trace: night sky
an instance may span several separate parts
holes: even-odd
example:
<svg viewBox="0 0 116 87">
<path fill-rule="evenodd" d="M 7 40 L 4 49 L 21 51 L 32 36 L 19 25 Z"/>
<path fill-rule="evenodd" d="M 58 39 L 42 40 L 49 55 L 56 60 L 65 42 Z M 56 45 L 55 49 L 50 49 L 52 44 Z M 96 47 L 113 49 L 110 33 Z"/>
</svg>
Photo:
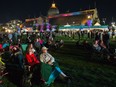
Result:
<svg viewBox="0 0 116 87">
<path fill-rule="evenodd" d="M 41 14 L 45 16 L 47 15 L 47 12 L 51 5 L 53 1 L 53 0 L 0 0 L 0 23 L 6 22 L 12 19 L 19 19 L 24 20 L 26 18 L 38 17 Z M 96 5 L 98 9 L 99 15 L 101 19 L 103 18 L 107 18 L 108 23 L 109 22 L 112 20 L 112 16 L 115 22 L 116 20 L 116 9 L 115 0 L 54 0 L 55 2 L 60 11 L 60 13 L 64 13 L 68 11 L 73 12 L 86 9 L 93 8 L 94 8 L 95 4 L 94 2 L 96 1 Z"/>
</svg>

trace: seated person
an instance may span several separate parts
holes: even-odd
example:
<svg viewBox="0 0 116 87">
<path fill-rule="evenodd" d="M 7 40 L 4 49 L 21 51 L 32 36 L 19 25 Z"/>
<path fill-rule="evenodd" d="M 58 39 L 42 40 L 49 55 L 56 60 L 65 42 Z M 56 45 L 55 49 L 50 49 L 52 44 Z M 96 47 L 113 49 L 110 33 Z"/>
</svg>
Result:
<svg viewBox="0 0 116 87">
<path fill-rule="evenodd" d="M 11 53 L 9 49 L 9 46 L 8 46 L 3 49 L 4 51 L 4 53 L 2 55 L 2 60 L 5 64 L 9 63 L 11 57 Z"/>
<path fill-rule="evenodd" d="M 27 62 L 29 66 L 33 67 L 35 65 L 40 63 L 38 59 L 37 61 L 37 58 L 34 53 L 33 50 L 34 49 L 29 48 L 27 49 L 26 58 Z"/>
<path fill-rule="evenodd" d="M 37 40 L 36 38 L 35 44 L 34 42 L 34 46 L 37 52 L 39 52 L 40 51 L 41 45 L 38 38 Z"/>
<path fill-rule="evenodd" d="M 2 47 L 5 48 L 8 46 L 9 46 L 9 44 L 6 40 Z"/>
<path fill-rule="evenodd" d="M 93 47 L 89 44 L 87 40 L 84 40 L 82 45 L 85 49 L 89 50 L 87 49 L 91 50 L 92 48 Z"/>
<path fill-rule="evenodd" d="M 40 38 L 39 37 L 38 42 L 39 42 L 42 47 L 44 43 L 44 40 L 43 40 Z"/>
<path fill-rule="evenodd" d="M 29 48 L 27 49 L 26 58 L 27 63 L 29 66 L 29 71 L 33 72 L 32 73 L 32 84 L 36 84 L 39 85 L 39 83 L 43 81 L 44 82 L 41 78 L 40 66 L 40 62 L 39 61 L 35 55 L 33 51 L 33 49 Z"/>
<path fill-rule="evenodd" d="M 3 52 L 3 48 L 1 42 L 0 45 L 0 53 Z"/>
<path fill-rule="evenodd" d="M 62 40 L 60 40 L 60 47 L 63 47 L 64 43 L 64 41 Z"/>
<path fill-rule="evenodd" d="M 99 45 L 97 40 L 96 40 L 93 45 L 94 49 L 98 51 L 99 53 L 101 49 L 101 47 Z"/>
<path fill-rule="evenodd" d="M 106 46 L 105 46 L 103 41 L 99 41 L 101 42 L 99 43 L 101 47 L 101 52 L 106 55 L 107 55 L 108 59 L 109 58 L 111 54 L 109 50 L 109 48 L 108 50 Z"/>
<path fill-rule="evenodd" d="M 52 45 L 52 41 L 50 40 L 48 40 L 45 45 L 45 47 L 49 48 L 49 51 L 51 49 Z"/>
<path fill-rule="evenodd" d="M 36 53 L 36 51 L 32 43 L 31 43 L 27 46 L 27 50 L 30 49 L 32 50 L 35 55 Z"/>
<path fill-rule="evenodd" d="M 44 47 L 42 49 L 42 54 L 40 56 L 40 61 L 43 63 L 47 64 L 51 66 L 54 66 L 54 69 L 49 77 L 48 82 L 47 80 L 46 85 L 48 85 L 48 86 L 55 80 L 57 76 L 62 75 L 62 76 L 67 78 L 67 77 L 61 70 L 58 66 L 55 66 L 55 58 L 47 52 L 48 48 Z M 58 73 L 58 75 L 55 74 Z"/>
<path fill-rule="evenodd" d="M 102 49 L 106 49 L 106 47 L 103 41 L 101 40 L 99 43 Z"/>
<path fill-rule="evenodd" d="M 23 65 L 23 59 L 24 57 L 21 51 L 20 52 L 20 48 L 18 46 L 14 46 L 12 49 L 12 54 L 11 59 L 12 57 L 11 61 L 12 59 L 11 63 L 15 65 L 18 65 L 16 66 L 20 69 L 23 69 L 24 68 Z"/>
</svg>

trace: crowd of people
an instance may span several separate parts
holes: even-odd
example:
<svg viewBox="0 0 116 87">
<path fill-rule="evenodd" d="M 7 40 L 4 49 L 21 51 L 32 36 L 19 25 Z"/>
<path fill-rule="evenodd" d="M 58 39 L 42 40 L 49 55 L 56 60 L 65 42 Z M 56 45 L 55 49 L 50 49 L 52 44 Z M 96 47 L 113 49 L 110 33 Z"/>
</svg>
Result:
<svg viewBox="0 0 116 87">
<path fill-rule="evenodd" d="M 70 78 L 65 74 L 63 72 L 58 65 L 57 61 L 55 59 L 48 51 L 51 51 L 52 49 L 56 50 L 63 46 L 64 42 L 63 40 L 55 40 L 55 36 L 51 35 L 53 36 L 51 37 L 50 33 L 42 33 L 38 35 L 39 34 L 32 33 L 28 33 L 25 35 L 23 35 L 23 37 L 19 35 L 15 32 L 15 33 L 11 34 L 13 33 L 5 34 L 1 34 L 0 41 L 1 41 L 0 46 L 0 53 L 2 62 L 1 62 L 5 67 L 4 73 L 8 73 L 8 79 L 17 84 L 18 87 L 24 87 L 24 74 L 25 68 L 29 72 L 29 76 L 32 75 L 29 82 L 30 86 L 34 85 L 34 84 L 38 85 L 43 84 L 47 86 L 51 85 L 51 84 L 58 76 L 62 76 L 65 79 Z M 44 79 L 43 74 L 43 73 L 47 75 L 48 75 L 48 79 Z M 47 69 L 47 72 L 51 72 L 49 74 L 45 72 Z M 46 65 L 43 67 L 42 67 L 43 65 L 42 64 Z M 52 69 L 45 68 L 48 67 Z M 26 65 L 26 68 L 25 67 Z"/>
<path fill-rule="evenodd" d="M 100 37 L 98 38 L 102 39 L 104 37 L 102 37 L 104 33 L 105 32 L 102 30 L 82 30 L 84 31 L 78 30 L 80 31 L 59 31 L 59 35 L 62 36 L 68 37 L 74 39 L 77 37 L 78 37 L 79 41 L 82 37 L 83 38 L 95 39 L 97 33 L 98 34 L 99 34 Z M 116 35 L 116 33 L 110 30 L 108 31 L 104 31 L 106 32 L 109 34 L 109 37 L 115 39 Z"/>
<path fill-rule="evenodd" d="M 89 38 L 90 39 L 93 41 L 92 44 L 91 44 L 87 42 L 89 41 L 85 40 L 80 44 L 80 38 L 77 42 L 76 45 L 79 47 L 83 47 L 87 49 L 87 50 L 91 52 L 91 54 L 94 52 L 98 54 L 102 54 L 100 55 L 107 58 L 106 59 L 110 60 L 111 59 L 116 60 L 115 56 L 116 52 L 115 53 L 115 48 L 114 48 L 110 45 L 110 41 L 112 37 L 112 34 L 107 31 L 103 32 L 104 31 L 95 31 L 93 32 L 95 33 L 90 35 L 90 33 L 86 35 L 89 37 L 87 39 Z"/>
<path fill-rule="evenodd" d="M 114 54 L 116 53 L 115 50 L 115 48 L 114 47 L 112 52 L 110 44 L 110 38 L 112 37 L 111 33 L 104 31 L 106 32 L 100 31 L 93 31 L 89 32 L 85 31 L 80 31 L 76 32 L 58 32 L 57 34 L 48 32 L 40 33 L 27 33 L 19 36 L 17 32 L 5 34 L 0 34 L 0 54 L 1 58 L 0 59 L 0 63 L 3 63 L 0 66 L 5 66 L 4 71 L 2 70 L 0 70 L 2 74 L 0 75 L 2 76 L 7 75 L 9 80 L 15 83 L 19 87 L 24 87 L 24 80 L 28 80 L 30 85 L 31 86 L 35 84 L 38 85 L 43 84 L 47 86 L 48 86 L 59 76 L 61 76 L 66 80 L 70 78 L 65 74 L 63 72 L 58 65 L 56 59 L 48 52 L 60 49 L 64 45 L 64 41 L 62 40 L 56 40 L 55 36 L 58 34 L 59 36 L 63 36 L 75 39 L 75 36 L 78 36 L 78 40 L 76 44 L 76 46 L 86 48 L 88 51 L 93 52 L 99 53 L 106 56 L 106 59 L 110 60 L 112 56 L 115 60 L 115 58 Z M 88 43 L 88 41 L 86 40 L 83 41 L 81 45 L 80 42 L 80 40 L 85 37 L 86 35 L 86 39 L 89 39 L 87 38 L 94 40 L 92 44 Z M 2 80 L 0 80 L 0 84 L 2 84 Z M 26 70 L 26 75 L 25 73 Z M 47 75 L 47 80 L 46 78 Z M 27 78 L 29 79 L 24 79 Z M 49 75 L 48 73 L 49 71 Z"/>
</svg>

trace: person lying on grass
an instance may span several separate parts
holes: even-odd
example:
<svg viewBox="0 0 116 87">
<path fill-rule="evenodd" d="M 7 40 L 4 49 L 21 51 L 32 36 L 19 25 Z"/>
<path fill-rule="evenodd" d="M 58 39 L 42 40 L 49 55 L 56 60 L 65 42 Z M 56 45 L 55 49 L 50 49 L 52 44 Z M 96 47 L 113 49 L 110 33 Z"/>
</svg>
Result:
<svg viewBox="0 0 116 87">
<path fill-rule="evenodd" d="M 40 60 L 41 62 L 49 65 L 53 67 L 53 70 L 50 76 L 49 77 L 48 81 L 44 83 L 49 86 L 59 75 L 61 75 L 65 78 L 69 77 L 68 76 L 64 74 L 60 68 L 54 63 L 56 63 L 55 58 L 51 55 L 49 54 L 47 50 L 49 49 L 45 47 L 42 47 L 42 54 L 40 56 Z"/>
</svg>

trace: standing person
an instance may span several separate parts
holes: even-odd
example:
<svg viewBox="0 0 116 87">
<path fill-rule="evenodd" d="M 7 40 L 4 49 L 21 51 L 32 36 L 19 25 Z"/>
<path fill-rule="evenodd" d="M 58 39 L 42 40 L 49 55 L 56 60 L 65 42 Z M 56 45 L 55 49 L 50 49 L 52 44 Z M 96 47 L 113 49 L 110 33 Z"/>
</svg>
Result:
<svg viewBox="0 0 116 87">
<path fill-rule="evenodd" d="M 75 33 L 76 32 L 72 31 L 72 38 L 74 41 L 75 37 Z"/>
<path fill-rule="evenodd" d="M 84 31 L 81 31 L 81 35 L 83 39 L 84 37 Z"/>
<path fill-rule="evenodd" d="M 100 35 L 98 31 L 95 35 L 95 41 L 99 41 L 100 39 Z"/>
<path fill-rule="evenodd" d="M 87 35 L 87 37 L 90 38 L 90 32 L 88 30 Z"/>
<path fill-rule="evenodd" d="M 100 40 L 103 40 L 103 32 L 100 32 Z"/>
<path fill-rule="evenodd" d="M 110 37 L 108 33 L 106 32 L 104 32 L 103 37 L 103 42 L 108 49 L 109 49 L 109 45 Z"/>
<path fill-rule="evenodd" d="M 79 41 L 80 41 L 81 35 L 81 31 L 80 29 L 78 33 L 77 31 Z"/>
<path fill-rule="evenodd" d="M 55 63 L 56 62 L 54 57 L 53 56 L 49 54 L 47 50 L 49 49 L 45 47 L 43 47 L 42 50 L 42 54 L 40 56 L 40 60 L 41 62 L 49 65 L 53 67 L 54 67 L 54 68 L 50 76 L 49 77 L 48 82 L 47 80 L 46 85 L 48 85 L 49 86 L 59 75 L 63 75 L 62 76 L 67 78 L 67 74 L 66 76 L 61 70 Z"/>
<path fill-rule="evenodd" d="M 91 39 L 95 38 L 94 37 L 94 34 L 92 30 L 91 32 Z"/>
<path fill-rule="evenodd" d="M 112 31 L 110 29 L 108 33 L 110 38 L 112 37 Z"/>
</svg>

